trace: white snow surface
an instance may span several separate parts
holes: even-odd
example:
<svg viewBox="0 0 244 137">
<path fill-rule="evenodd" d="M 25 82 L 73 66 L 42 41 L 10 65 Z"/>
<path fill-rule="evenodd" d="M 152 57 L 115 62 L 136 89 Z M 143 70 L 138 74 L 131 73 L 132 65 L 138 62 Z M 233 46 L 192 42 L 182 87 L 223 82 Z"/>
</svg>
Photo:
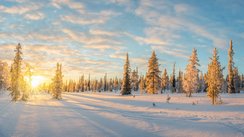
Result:
<svg viewBox="0 0 244 137">
<path fill-rule="evenodd" d="M 43 93 L 33 95 L 30 101 L 26 102 L 11 102 L 7 92 L 0 95 L 0 137 L 125 137 L 155 137 L 159 136 L 168 137 L 244 137 L 244 94 L 221 94 L 224 104 L 212 106 L 209 100 L 204 93 L 194 94 L 192 98 L 187 97 L 183 94 L 168 94 L 171 98 L 168 104 L 166 102 L 167 94 L 157 95 L 142 95 L 136 94 L 136 96 L 121 96 L 117 93 L 96 93 L 86 92 L 84 93 L 63 93 L 63 100 L 54 100 L 50 95 Z M 152 105 L 154 101 L 155 106 Z"/>
</svg>

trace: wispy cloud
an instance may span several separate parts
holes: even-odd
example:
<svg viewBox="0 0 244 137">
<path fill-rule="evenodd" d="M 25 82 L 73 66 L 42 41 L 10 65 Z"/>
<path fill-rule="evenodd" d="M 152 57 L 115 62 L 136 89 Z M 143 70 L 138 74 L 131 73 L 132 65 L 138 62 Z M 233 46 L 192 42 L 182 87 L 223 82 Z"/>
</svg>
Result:
<svg viewBox="0 0 244 137">
<path fill-rule="evenodd" d="M 44 18 L 45 16 L 43 13 L 39 12 L 32 12 L 34 13 L 29 13 L 24 16 L 26 19 L 33 20 L 40 20 Z"/>
<path fill-rule="evenodd" d="M 105 10 L 103 11 L 101 11 L 97 13 L 93 13 L 87 12 L 79 16 L 73 15 L 65 15 L 61 16 L 61 20 L 65 22 L 69 22 L 74 24 L 83 25 L 101 24 L 103 24 L 107 22 L 110 18 L 116 15 L 117 15 L 119 14 L 113 11 Z"/>
<path fill-rule="evenodd" d="M 13 7 L 8 7 L 1 5 L 0 6 L 0 12 L 2 12 L 10 14 L 23 14 L 34 11 L 40 9 L 41 5 L 37 4 L 29 3 L 27 6 L 27 4 L 25 5 L 21 4 L 23 5 L 11 6 Z"/>
<path fill-rule="evenodd" d="M 64 6 L 68 6 L 69 8 L 74 10 L 78 12 L 79 13 L 84 13 L 85 7 L 81 2 L 77 2 L 70 0 L 53 0 L 51 1 L 51 5 L 52 5 L 57 8 L 60 9 Z"/>
</svg>

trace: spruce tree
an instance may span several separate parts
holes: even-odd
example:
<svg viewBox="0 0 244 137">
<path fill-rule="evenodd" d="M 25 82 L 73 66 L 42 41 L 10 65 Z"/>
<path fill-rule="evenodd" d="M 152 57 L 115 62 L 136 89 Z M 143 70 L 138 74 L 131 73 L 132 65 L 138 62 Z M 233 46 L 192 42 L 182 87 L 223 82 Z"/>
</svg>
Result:
<svg viewBox="0 0 244 137">
<path fill-rule="evenodd" d="M 32 89 L 31 85 L 32 77 L 31 67 L 28 63 L 26 66 L 26 70 L 25 75 L 26 76 L 28 77 L 28 81 L 24 82 L 24 81 L 22 82 L 26 85 L 23 86 L 25 86 L 25 90 L 23 90 L 23 93 L 22 100 L 26 101 L 29 97 L 29 93 L 30 93 Z"/>
<path fill-rule="evenodd" d="M 131 94 L 131 86 L 130 71 L 131 71 L 130 68 L 129 57 L 127 52 L 126 57 L 126 58 L 124 66 L 123 80 L 122 85 L 121 93 L 122 95 L 126 95 Z"/>
<path fill-rule="evenodd" d="M 22 48 L 20 44 L 20 42 L 16 47 L 14 61 L 11 67 L 11 92 L 10 94 L 12 98 L 12 101 L 17 101 L 21 96 L 21 92 L 22 88 L 21 90 L 22 75 L 21 71 L 22 59 L 21 54 L 22 56 L 22 51 L 21 53 Z"/>
<path fill-rule="evenodd" d="M 191 97 L 193 92 L 196 92 L 197 91 L 199 86 L 198 75 L 199 71 L 197 67 L 200 66 L 198 62 L 199 62 L 197 55 L 197 50 L 195 49 L 193 49 L 192 54 L 190 57 L 189 62 L 189 64 L 187 65 L 185 74 L 183 83 L 183 87 L 187 97 Z"/>
<path fill-rule="evenodd" d="M 161 81 L 159 67 L 158 60 L 156 56 L 155 51 L 153 51 L 151 56 L 148 62 L 148 69 L 146 77 L 146 85 L 147 93 L 152 94 L 157 94 L 159 89 L 161 88 Z"/>
<path fill-rule="evenodd" d="M 241 81 L 240 83 L 240 78 L 238 70 L 237 66 L 236 68 L 235 66 L 233 71 L 234 77 L 234 83 L 235 93 L 240 93 L 240 85 Z"/>
<path fill-rule="evenodd" d="M 103 91 L 107 91 L 108 90 L 107 85 L 107 73 L 105 73 L 103 84 L 104 84 L 103 89 L 104 87 Z"/>
<path fill-rule="evenodd" d="M 219 59 L 218 52 L 216 48 L 214 48 L 213 55 L 213 56 L 209 65 L 208 66 L 207 77 L 207 81 L 208 85 L 207 92 L 208 97 L 210 98 L 213 105 L 217 103 L 217 98 L 221 90 L 223 81 L 223 77 L 221 65 L 219 61 Z"/>
<path fill-rule="evenodd" d="M 179 74 L 177 80 L 177 91 L 178 93 L 182 93 L 183 91 L 183 72 L 181 71 L 179 71 Z"/>
<path fill-rule="evenodd" d="M 140 79 L 139 87 L 141 95 L 142 93 L 143 95 L 145 88 L 145 81 L 143 76 L 141 76 Z"/>
<path fill-rule="evenodd" d="M 61 99 L 62 97 L 61 98 L 62 90 L 62 86 L 63 82 L 62 77 L 63 79 L 62 70 L 62 65 L 58 63 L 57 64 L 56 69 L 56 73 L 53 79 L 53 87 L 52 87 L 53 89 L 52 94 L 53 92 L 53 97 L 56 99 Z"/>
<path fill-rule="evenodd" d="M 138 91 L 139 87 L 139 81 L 138 68 L 135 69 L 137 70 L 133 70 L 131 74 L 131 82 L 132 90 L 137 91 Z"/>
<path fill-rule="evenodd" d="M 165 92 L 166 88 L 167 90 L 169 78 L 167 72 L 166 68 L 165 67 L 162 77 L 161 86 L 162 90 L 161 88 L 161 93 Z"/>
<path fill-rule="evenodd" d="M 172 93 L 176 92 L 176 85 L 175 72 L 175 64 L 174 62 L 172 74 L 170 81 L 171 85 L 171 91 Z"/>
<path fill-rule="evenodd" d="M 233 58 L 234 53 L 233 49 L 232 40 L 230 42 L 230 46 L 228 52 L 228 92 L 229 94 L 234 93 L 235 93 L 234 82 L 234 74 L 233 69 L 234 65 Z"/>
<path fill-rule="evenodd" d="M 115 91 L 119 90 L 119 82 L 117 76 L 116 77 L 114 81 L 114 89 Z"/>
</svg>

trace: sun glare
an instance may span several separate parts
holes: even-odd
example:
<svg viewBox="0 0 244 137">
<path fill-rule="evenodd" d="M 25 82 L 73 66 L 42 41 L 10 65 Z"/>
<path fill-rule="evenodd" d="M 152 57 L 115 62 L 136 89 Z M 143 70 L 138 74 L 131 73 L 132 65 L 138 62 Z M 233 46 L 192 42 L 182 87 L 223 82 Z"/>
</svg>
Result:
<svg viewBox="0 0 244 137">
<path fill-rule="evenodd" d="M 31 84 L 32 88 L 36 88 L 37 87 L 43 83 L 44 83 L 45 79 L 45 77 L 41 76 L 32 76 L 31 79 L 32 77 Z"/>
</svg>

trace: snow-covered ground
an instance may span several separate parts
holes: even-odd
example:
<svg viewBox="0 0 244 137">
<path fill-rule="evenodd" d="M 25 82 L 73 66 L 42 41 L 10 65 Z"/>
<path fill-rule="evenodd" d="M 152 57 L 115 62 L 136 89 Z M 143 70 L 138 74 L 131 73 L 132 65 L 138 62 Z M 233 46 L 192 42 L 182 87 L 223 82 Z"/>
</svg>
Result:
<svg viewBox="0 0 244 137">
<path fill-rule="evenodd" d="M 149 95 L 123 96 L 113 93 L 64 93 L 61 101 L 55 100 L 46 94 L 42 94 L 34 95 L 29 102 L 20 102 L 12 103 L 6 93 L 0 95 L 0 137 L 75 137 L 88 137 L 92 136 L 96 137 L 100 136 L 105 137 L 129 136 L 130 137 L 151 137 L 155 136 L 190 137 L 240 137 L 244 136 L 244 94 L 235 94 L 231 95 L 225 94 L 220 95 L 225 104 L 214 106 L 210 105 L 210 102 L 205 94 L 194 94 L 192 98 L 188 98 L 181 94 L 170 94 L 171 99 L 170 103 L 166 103 L 166 95 Z M 155 102 L 156 106 L 152 106 L 153 102 Z"/>
</svg>

